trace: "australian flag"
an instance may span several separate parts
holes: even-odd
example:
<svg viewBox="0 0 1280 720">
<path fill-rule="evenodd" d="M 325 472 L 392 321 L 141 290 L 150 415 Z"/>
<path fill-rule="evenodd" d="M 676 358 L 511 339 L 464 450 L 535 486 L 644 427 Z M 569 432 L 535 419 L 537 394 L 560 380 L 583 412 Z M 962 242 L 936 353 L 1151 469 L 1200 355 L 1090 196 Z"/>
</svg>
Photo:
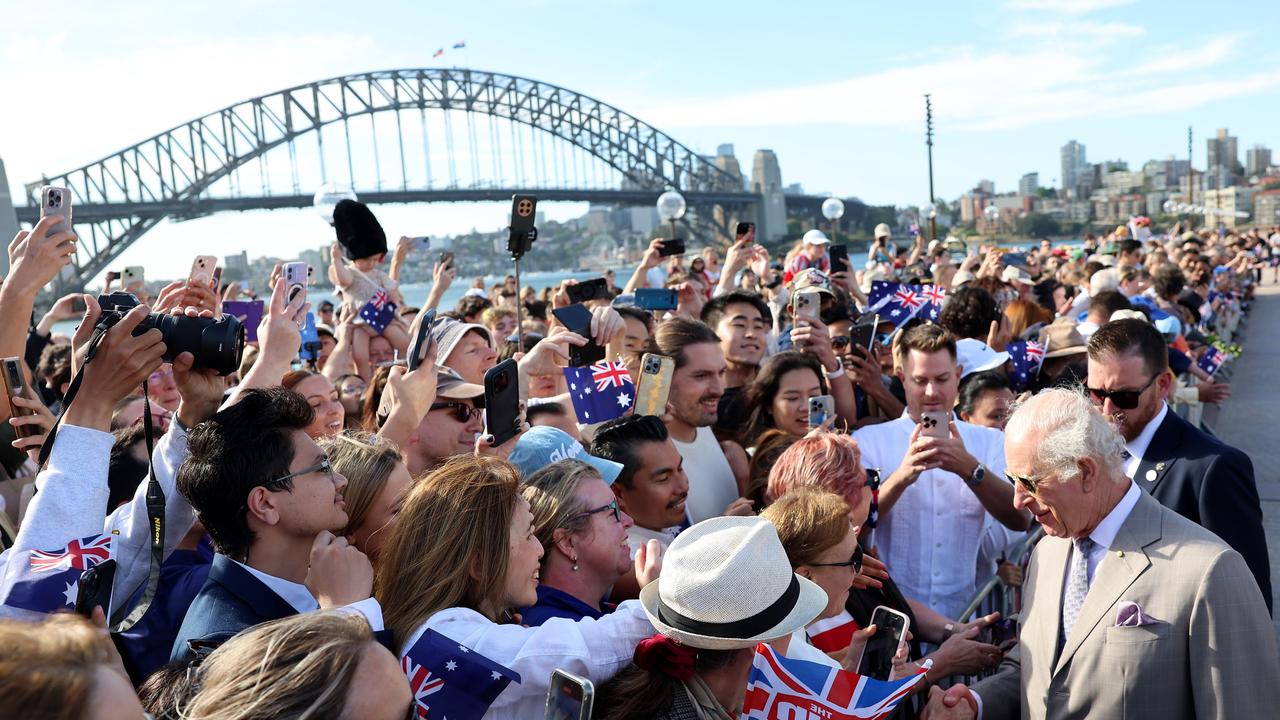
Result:
<svg viewBox="0 0 1280 720">
<path fill-rule="evenodd" d="M 567 367 L 564 371 L 575 411 L 581 423 L 599 423 L 622 416 L 633 406 L 635 398 L 634 384 L 622 360 L 607 360 L 584 367 Z"/>
<path fill-rule="evenodd" d="M 414 699 L 417 717 L 423 719 L 480 720 L 500 694 L 512 681 L 519 683 L 521 679 L 518 673 L 489 659 L 437 632 L 427 629 L 401 659 L 401 666 L 408 679 Z"/>
<path fill-rule="evenodd" d="M 884 281 L 873 281 L 868 300 L 868 310 L 879 313 L 881 321 L 889 321 L 894 323 L 895 327 L 900 327 L 910 319 L 918 316 L 935 322 L 945 299 L 945 289 L 935 285 L 916 286 Z"/>
<path fill-rule="evenodd" d="M 876 720 L 890 716 L 901 701 L 910 695 L 915 685 L 924 679 L 924 672 L 894 681 L 881 681 L 818 663 L 777 656 L 768 645 L 760 644 L 757 648 L 748 682 L 742 717 L 757 720 L 786 720 L 792 718 L 825 718 L 835 720 Z"/>
<path fill-rule="evenodd" d="M 1217 347 L 1209 346 L 1197 362 L 1197 366 L 1211 376 L 1220 368 L 1227 358 L 1226 354 L 1219 350 Z"/>
<path fill-rule="evenodd" d="M 1044 361 L 1046 350 L 1046 345 L 1035 341 L 1019 340 L 1008 344 L 1006 348 L 1010 358 L 1012 371 L 1010 377 L 1010 382 L 1016 392 L 1022 392 L 1028 389 L 1033 381 L 1037 378 Z"/>
<path fill-rule="evenodd" d="M 390 301 L 389 297 L 385 290 L 379 289 L 360 312 L 360 317 L 373 329 L 380 334 L 384 332 L 386 328 L 395 318 L 396 304 Z"/>
<path fill-rule="evenodd" d="M 111 558 L 112 535 L 104 534 L 73 540 L 66 547 L 49 551 L 33 550 L 19 553 L 9 561 L 8 567 L 10 592 L 2 604 L 36 612 L 49 613 L 74 607 L 78 591 L 78 583 L 83 571 Z"/>
</svg>

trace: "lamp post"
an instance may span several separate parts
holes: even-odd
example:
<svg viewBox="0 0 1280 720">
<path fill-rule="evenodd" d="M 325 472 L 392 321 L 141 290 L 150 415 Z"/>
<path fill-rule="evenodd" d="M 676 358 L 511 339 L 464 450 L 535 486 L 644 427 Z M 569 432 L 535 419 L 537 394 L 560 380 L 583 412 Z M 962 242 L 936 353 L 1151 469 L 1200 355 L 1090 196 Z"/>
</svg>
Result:
<svg viewBox="0 0 1280 720">
<path fill-rule="evenodd" d="M 931 201 L 920 208 L 921 215 L 928 220 L 929 228 L 929 237 L 930 241 L 936 240 L 936 224 L 937 208 Z"/>
<path fill-rule="evenodd" d="M 996 240 L 996 230 L 1000 212 L 999 208 L 992 204 L 986 207 L 983 211 L 983 214 L 985 218 L 991 226 L 993 242 Z"/>
<path fill-rule="evenodd" d="M 825 218 L 831 221 L 831 226 L 832 230 L 831 241 L 836 242 L 839 219 L 843 216 L 845 209 L 844 203 L 839 199 L 835 197 L 830 197 L 823 201 L 821 208 L 821 212 Z"/>
<path fill-rule="evenodd" d="M 656 205 L 660 218 L 670 224 L 671 232 L 671 240 L 676 238 L 676 221 L 685 215 L 687 208 L 686 202 L 682 195 L 673 188 L 663 193 L 658 197 Z"/>
<path fill-rule="evenodd" d="M 929 202 L 927 206 L 932 208 L 935 198 L 934 187 L 932 153 L 933 141 L 933 126 L 932 115 L 931 94 L 925 94 L 926 108 L 926 140 L 928 159 L 929 191 Z M 936 211 L 930 217 L 930 240 L 936 240 Z"/>
<path fill-rule="evenodd" d="M 336 206 L 342 199 L 358 200 L 357 196 L 350 188 L 333 183 L 324 183 L 316 192 L 313 197 L 313 207 L 323 220 L 331 226 L 333 222 L 333 213 Z"/>
</svg>

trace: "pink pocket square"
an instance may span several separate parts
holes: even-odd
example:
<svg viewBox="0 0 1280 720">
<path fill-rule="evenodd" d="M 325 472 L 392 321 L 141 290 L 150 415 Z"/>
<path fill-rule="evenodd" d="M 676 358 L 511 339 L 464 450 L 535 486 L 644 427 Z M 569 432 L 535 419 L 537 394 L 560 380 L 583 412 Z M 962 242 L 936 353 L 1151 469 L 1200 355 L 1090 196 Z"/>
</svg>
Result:
<svg viewBox="0 0 1280 720">
<path fill-rule="evenodd" d="M 1135 627 L 1149 625 L 1159 623 L 1160 621 L 1145 613 L 1137 603 L 1130 601 L 1120 601 L 1118 604 L 1118 609 L 1115 626 L 1120 627 Z"/>
</svg>

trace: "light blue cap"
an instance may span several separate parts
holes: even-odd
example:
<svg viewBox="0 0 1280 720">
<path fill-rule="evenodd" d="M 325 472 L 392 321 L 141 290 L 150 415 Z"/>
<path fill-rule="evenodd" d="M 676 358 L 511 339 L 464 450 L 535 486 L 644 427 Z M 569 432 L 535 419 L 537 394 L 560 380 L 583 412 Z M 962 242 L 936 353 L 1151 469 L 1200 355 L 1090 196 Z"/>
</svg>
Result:
<svg viewBox="0 0 1280 720">
<path fill-rule="evenodd" d="M 508 460 L 519 469 L 523 477 L 527 477 L 536 471 L 550 464 L 563 460 L 573 459 L 584 462 L 597 470 L 606 484 L 613 485 L 623 469 L 621 464 L 589 455 L 583 445 L 562 430 L 549 426 L 534 426 L 520 436 Z"/>
</svg>

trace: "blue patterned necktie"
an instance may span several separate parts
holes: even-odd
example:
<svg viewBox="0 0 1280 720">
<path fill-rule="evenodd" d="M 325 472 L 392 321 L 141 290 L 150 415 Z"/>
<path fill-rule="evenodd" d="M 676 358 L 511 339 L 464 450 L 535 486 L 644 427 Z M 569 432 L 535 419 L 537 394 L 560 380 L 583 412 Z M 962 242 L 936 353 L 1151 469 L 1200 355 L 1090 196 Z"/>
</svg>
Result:
<svg viewBox="0 0 1280 720">
<path fill-rule="evenodd" d="M 1088 572 L 1088 555 L 1095 544 L 1090 538 L 1086 537 L 1074 541 L 1074 550 L 1072 554 L 1062 608 L 1062 624 L 1064 641 L 1069 638 L 1074 625 L 1089 589 Z"/>
</svg>

